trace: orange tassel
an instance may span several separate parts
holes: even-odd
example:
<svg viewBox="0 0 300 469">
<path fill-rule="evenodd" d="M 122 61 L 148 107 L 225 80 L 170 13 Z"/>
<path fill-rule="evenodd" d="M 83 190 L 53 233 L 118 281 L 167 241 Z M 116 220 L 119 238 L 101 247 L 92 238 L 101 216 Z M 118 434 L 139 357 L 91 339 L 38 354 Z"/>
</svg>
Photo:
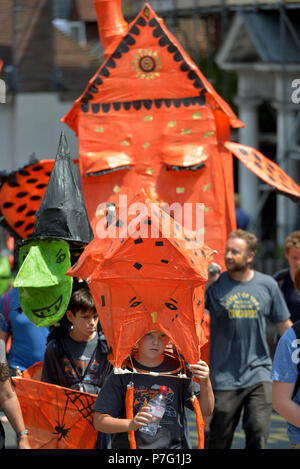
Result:
<svg viewBox="0 0 300 469">
<path fill-rule="evenodd" d="M 189 399 L 192 403 L 196 416 L 196 420 L 198 436 L 198 449 L 204 449 L 204 430 L 205 424 L 199 402 L 196 396 L 193 396 Z"/>
<path fill-rule="evenodd" d="M 132 382 L 130 382 L 127 386 L 126 396 L 125 400 L 126 414 L 126 418 L 128 419 L 132 419 L 133 417 L 133 407 L 134 391 L 134 387 Z M 128 432 L 128 436 L 130 447 L 130 449 L 136 449 L 136 444 L 134 431 L 130 431 Z"/>
</svg>

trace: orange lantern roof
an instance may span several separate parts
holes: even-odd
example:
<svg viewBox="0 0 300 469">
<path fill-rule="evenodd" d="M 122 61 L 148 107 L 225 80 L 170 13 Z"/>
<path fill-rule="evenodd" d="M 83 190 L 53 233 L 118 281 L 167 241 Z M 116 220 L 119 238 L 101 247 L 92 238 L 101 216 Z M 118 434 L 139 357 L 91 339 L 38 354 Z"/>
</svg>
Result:
<svg viewBox="0 0 300 469">
<path fill-rule="evenodd" d="M 107 228 L 105 240 L 97 237 L 88 245 L 78 261 L 67 274 L 85 279 L 88 283 L 94 298 L 101 324 L 111 352 L 109 359 L 114 366 L 120 367 L 137 340 L 150 330 L 162 330 L 167 334 L 186 360 L 192 363 L 200 359 L 200 349 L 206 342 L 202 324 L 204 320 L 204 310 L 203 303 L 204 285 L 207 280 L 207 268 L 212 259 L 213 251 L 205 245 L 197 234 L 184 229 L 181 225 L 156 205 L 152 205 L 145 201 L 143 211 L 138 215 L 130 215 L 131 209 L 120 211 L 118 218 Z"/>
<path fill-rule="evenodd" d="M 115 110 L 146 109 L 167 107 L 176 108 L 208 103 L 213 108 L 222 110 L 229 120 L 232 127 L 240 127 L 244 124 L 239 120 L 228 105 L 215 90 L 164 24 L 162 19 L 158 17 L 147 2 L 140 13 L 128 27 L 128 33 L 125 26 L 118 30 L 118 40 L 115 48 L 91 80 L 83 93 L 75 102 L 72 108 L 62 120 L 67 124 L 79 135 L 78 119 L 81 113 L 105 114 Z M 104 20 L 108 20 L 99 7 L 98 16 Z M 113 6 L 118 2 L 104 2 L 109 3 Z M 116 22 L 120 24 L 119 14 Z M 117 16 L 112 16 L 115 21 Z M 110 27 L 105 22 L 106 28 Z M 109 50 L 113 47 L 110 43 Z M 104 27 L 104 22 L 100 30 Z"/>
</svg>

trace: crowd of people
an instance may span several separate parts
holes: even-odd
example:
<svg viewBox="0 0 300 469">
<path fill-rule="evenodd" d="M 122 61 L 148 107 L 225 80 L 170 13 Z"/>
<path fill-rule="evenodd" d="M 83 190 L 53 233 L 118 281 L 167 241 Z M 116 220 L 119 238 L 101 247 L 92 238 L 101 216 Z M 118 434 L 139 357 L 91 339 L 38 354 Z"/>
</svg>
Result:
<svg viewBox="0 0 300 469">
<path fill-rule="evenodd" d="M 95 448 L 130 449 L 130 434 L 134 436 L 138 449 L 172 449 L 191 448 L 184 407 L 192 408 L 191 400 L 197 397 L 204 418 L 209 418 L 206 445 L 208 449 L 230 449 L 241 415 L 246 449 L 263 449 L 267 447 L 272 408 L 288 422 L 287 432 L 292 448 L 300 448 L 300 385 L 298 388 L 300 328 L 300 231 L 293 232 L 287 237 L 285 254 L 289 265 L 288 269 L 270 276 L 253 269 L 258 240 L 255 235 L 242 229 L 237 229 L 228 235 L 225 252 L 225 271 L 213 271 L 207 282 L 205 297 L 205 307 L 210 317 L 210 356 L 209 365 L 202 360 L 195 364 L 186 364 L 176 349 L 170 353 L 170 340 L 162 331 L 150 331 L 137 342 L 125 365 L 130 373 L 114 374 L 107 358 L 108 350 L 92 297 L 87 286 L 74 291 L 66 313 L 58 327 L 48 330 L 28 324 L 18 304 L 17 292 L 13 290 L 0 299 L 0 404 L 17 435 L 19 449 L 29 448 L 28 437 L 19 403 L 10 380 L 18 367 L 22 371 L 36 361 L 43 361 L 42 381 L 98 395 L 94 407 L 94 428 L 99 432 Z M 157 392 L 161 385 L 167 386 L 167 408 L 156 436 L 150 436 L 138 430 L 153 419 L 146 402 Z M 275 324 L 279 337 L 274 359 L 271 358 L 266 337 L 267 321 Z M 131 416 L 127 412 L 126 396 L 129 385 L 134 387 L 134 403 Z M 5 342 L 12 331 L 12 343 L 7 355 L 5 348 Z M 185 372 L 187 379 L 175 379 L 175 375 Z M 4 448 L 4 432 L 0 423 L 2 442 Z M 27 350 L 27 338 L 31 345 Z"/>
</svg>

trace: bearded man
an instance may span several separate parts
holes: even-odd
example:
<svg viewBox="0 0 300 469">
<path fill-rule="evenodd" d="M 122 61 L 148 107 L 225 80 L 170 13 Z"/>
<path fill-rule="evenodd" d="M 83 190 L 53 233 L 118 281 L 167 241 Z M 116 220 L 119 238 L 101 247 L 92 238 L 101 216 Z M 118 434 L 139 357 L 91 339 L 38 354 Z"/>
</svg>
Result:
<svg viewBox="0 0 300 469">
<path fill-rule="evenodd" d="M 272 363 L 266 338 L 266 324 L 267 320 L 275 324 L 278 332 L 281 336 L 292 324 L 286 304 L 276 281 L 270 276 L 254 270 L 252 265 L 257 247 L 257 239 L 254 234 L 239 229 L 229 233 L 225 253 L 225 264 L 227 269 L 206 291 L 206 306 L 210 314 L 210 357 L 211 379 L 215 397 L 215 407 L 210 427 L 207 445 L 208 449 L 230 449 L 235 431 L 243 410 L 243 429 L 245 433 L 245 449 L 262 449 L 266 447 L 272 409 L 272 384 L 271 377 Z"/>
</svg>

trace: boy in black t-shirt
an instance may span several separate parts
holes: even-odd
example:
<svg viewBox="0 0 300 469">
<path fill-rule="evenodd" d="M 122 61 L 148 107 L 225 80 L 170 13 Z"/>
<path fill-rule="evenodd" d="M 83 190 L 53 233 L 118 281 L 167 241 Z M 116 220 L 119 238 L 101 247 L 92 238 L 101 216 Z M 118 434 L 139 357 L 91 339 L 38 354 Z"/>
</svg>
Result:
<svg viewBox="0 0 300 469">
<path fill-rule="evenodd" d="M 48 337 L 48 344 L 45 352 L 42 373 L 42 381 L 77 390 L 94 394 L 98 394 L 105 379 L 112 369 L 112 367 L 107 359 L 107 354 L 108 350 L 105 338 L 102 332 L 98 330 L 98 317 L 93 299 L 88 288 L 81 288 L 72 295 L 67 311 L 60 327 L 55 328 L 54 332 Z"/>
<path fill-rule="evenodd" d="M 99 327 L 98 317 L 93 299 L 88 288 L 84 287 L 79 289 L 73 293 L 66 313 L 61 322 L 60 327 L 56 327 L 50 334 L 48 338 L 48 343 L 44 357 L 41 381 L 73 389 L 86 392 L 93 394 L 98 394 L 106 378 L 112 370 L 112 366 L 107 359 L 108 348 L 104 335 Z M 99 433 L 95 449 L 106 449 L 110 443 L 110 438 L 106 435 Z"/>
<path fill-rule="evenodd" d="M 190 365 L 191 372 L 187 378 L 181 378 L 172 373 L 181 369 L 180 362 L 176 354 L 165 354 L 164 351 L 169 340 L 165 334 L 159 331 L 151 331 L 140 339 L 136 353 L 131 359 L 132 373 L 123 373 L 117 374 L 111 373 L 100 392 L 94 406 L 95 413 L 94 418 L 94 425 L 97 430 L 106 433 L 112 434 L 112 449 L 129 448 L 129 444 L 127 432 L 134 431 L 137 448 L 142 449 L 173 449 L 190 448 L 184 406 L 193 408 L 189 400 L 195 393 L 198 397 L 202 413 L 206 416 L 211 415 L 214 404 L 214 398 L 209 376 L 209 369 L 206 363 L 200 360 L 196 365 Z M 153 437 L 138 431 L 140 427 L 145 427 L 152 419 L 147 402 L 157 394 L 162 385 L 167 386 L 167 408 L 161 421 L 157 434 Z M 130 419 L 126 418 L 125 399 L 127 386 L 132 381 L 134 385 L 134 417 Z M 199 394 L 199 385 L 192 380 L 192 376 L 200 380 L 201 392 Z"/>
</svg>

